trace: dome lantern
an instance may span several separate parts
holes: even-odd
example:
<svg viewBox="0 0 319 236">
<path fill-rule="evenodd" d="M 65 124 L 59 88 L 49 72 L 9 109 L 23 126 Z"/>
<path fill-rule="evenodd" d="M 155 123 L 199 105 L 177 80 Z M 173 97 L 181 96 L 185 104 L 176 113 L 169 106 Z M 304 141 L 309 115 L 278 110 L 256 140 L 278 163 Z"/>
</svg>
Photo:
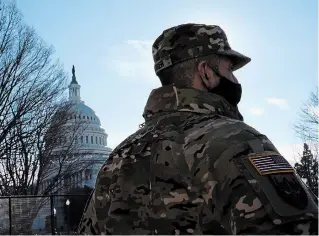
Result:
<svg viewBox="0 0 319 236">
<path fill-rule="evenodd" d="M 69 86 L 68 85 L 69 91 L 69 101 L 78 102 L 82 101 L 81 100 L 80 94 L 80 90 L 81 86 L 78 83 L 76 79 L 75 72 L 75 68 L 73 64 L 72 71 L 72 80 Z"/>
</svg>

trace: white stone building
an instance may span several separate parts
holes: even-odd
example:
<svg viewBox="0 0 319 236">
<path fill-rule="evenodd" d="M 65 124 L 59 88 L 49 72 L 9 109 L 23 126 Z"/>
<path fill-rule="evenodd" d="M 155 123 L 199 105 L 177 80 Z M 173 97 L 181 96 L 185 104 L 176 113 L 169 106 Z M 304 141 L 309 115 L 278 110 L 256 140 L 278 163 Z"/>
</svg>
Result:
<svg viewBox="0 0 319 236">
<path fill-rule="evenodd" d="M 68 122 L 84 121 L 85 126 L 80 134 L 75 140 L 76 150 L 79 154 L 74 157 L 76 162 L 81 170 L 73 169 L 69 178 L 65 179 L 60 183 L 63 190 L 62 190 L 57 194 L 66 194 L 69 188 L 89 186 L 89 187 L 94 188 L 96 178 L 101 166 L 108 157 L 112 150 L 107 147 L 107 138 L 108 136 L 105 131 L 101 126 L 100 120 L 93 110 L 82 101 L 80 95 L 80 88 L 81 88 L 76 79 L 74 66 L 72 69 L 72 80 L 69 86 L 69 102 L 73 104 L 72 108 L 73 112 L 72 118 Z M 50 213 L 50 207 L 46 207 L 41 209 L 37 217 L 34 221 L 32 229 L 37 232 L 45 228 L 45 219 Z M 62 202 L 55 202 L 54 206 L 57 217 L 55 224 L 57 230 L 65 225 L 65 218 L 60 216 L 65 206 L 65 200 Z M 57 169 L 51 168 L 49 176 L 42 184 L 42 188 L 45 188 L 56 174 Z M 88 166 L 84 169 L 82 168 L 80 163 Z"/>
</svg>

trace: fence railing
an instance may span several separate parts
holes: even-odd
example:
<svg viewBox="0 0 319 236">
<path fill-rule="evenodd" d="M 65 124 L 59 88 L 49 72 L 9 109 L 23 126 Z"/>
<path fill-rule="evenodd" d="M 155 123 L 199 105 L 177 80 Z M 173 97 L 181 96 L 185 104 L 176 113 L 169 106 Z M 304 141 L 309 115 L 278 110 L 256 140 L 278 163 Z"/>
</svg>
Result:
<svg viewBox="0 0 319 236">
<path fill-rule="evenodd" d="M 88 195 L 57 195 L 35 196 L 30 196 L 0 196 L 0 235 L 39 234 L 43 235 L 48 234 L 52 235 L 59 234 L 76 234 L 76 230 L 88 197 Z"/>
</svg>

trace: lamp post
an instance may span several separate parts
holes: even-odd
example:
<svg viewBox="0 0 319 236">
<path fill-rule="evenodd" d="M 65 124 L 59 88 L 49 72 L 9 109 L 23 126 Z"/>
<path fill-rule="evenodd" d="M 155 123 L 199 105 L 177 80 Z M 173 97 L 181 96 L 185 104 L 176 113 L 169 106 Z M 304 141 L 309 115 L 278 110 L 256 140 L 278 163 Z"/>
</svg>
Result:
<svg viewBox="0 0 319 236">
<path fill-rule="evenodd" d="M 67 227 L 68 231 L 68 235 L 70 235 L 70 210 L 69 209 L 70 203 L 69 199 L 66 200 L 67 212 L 67 225 L 68 223 Z"/>
<path fill-rule="evenodd" d="M 54 216 L 53 220 L 53 224 L 54 234 L 56 234 L 56 209 L 54 206 L 53 211 Z"/>
</svg>

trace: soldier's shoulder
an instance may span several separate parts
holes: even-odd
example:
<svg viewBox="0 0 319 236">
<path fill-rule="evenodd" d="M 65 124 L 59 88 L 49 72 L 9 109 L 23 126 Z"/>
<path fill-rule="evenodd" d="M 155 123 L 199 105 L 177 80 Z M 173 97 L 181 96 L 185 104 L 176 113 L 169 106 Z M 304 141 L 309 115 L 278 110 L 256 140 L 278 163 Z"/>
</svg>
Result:
<svg viewBox="0 0 319 236">
<path fill-rule="evenodd" d="M 152 126 L 142 126 L 142 127 L 132 134 L 130 135 L 125 139 L 118 145 L 116 147 L 112 152 L 110 155 L 110 157 L 115 155 L 119 152 L 133 145 L 138 145 L 139 143 L 149 141 L 153 135 L 154 127 Z"/>
<path fill-rule="evenodd" d="M 203 118 L 199 119 L 197 123 L 190 128 L 185 131 L 185 141 L 184 150 L 185 154 L 189 154 L 191 156 L 193 152 L 201 152 L 206 153 L 205 155 L 213 157 L 218 157 L 222 153 L 233 145 L 237 145 L 253 140 L 258 139 L 262 142 L 267 140 L 266 136 L 262 134 L 252 127 L 241 121 L 221 116 L 216 116 L 214 117 L 207 117 L 207 119 Z"/>
<path fill-rule="evenodd" d="M 199 119 L 192 122 L 196 123 L 192 126 L 192 128 L 187 130 L 187 131 L 191 137 L 195 133 L 199 136 L 203 137 L 205 139 L 212 139 L 217 140 L 222 139 L 224 140 L 239 139 L 243 140 L 248 138 L 249 139 L 252 137 L 259 137 L 264 135 L 251 126 L 250 126 L 244 122 L 239 120 L 233 119 L 223 116 L 215 115 L 217 116 L 203 116 Z"/>
</svg>

